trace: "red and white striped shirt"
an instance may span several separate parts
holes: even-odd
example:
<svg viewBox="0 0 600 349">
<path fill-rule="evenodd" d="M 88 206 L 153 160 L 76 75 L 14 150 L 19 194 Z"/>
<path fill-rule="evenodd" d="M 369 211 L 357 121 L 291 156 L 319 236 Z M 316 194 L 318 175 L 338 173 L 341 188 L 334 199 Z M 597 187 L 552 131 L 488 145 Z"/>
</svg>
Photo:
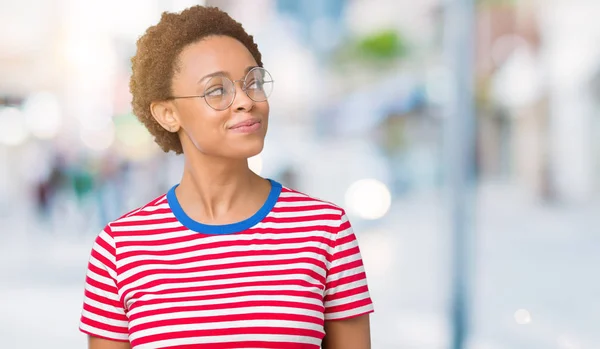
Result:
<svg viewBox="0 0 600 349">
<path fill-rule="evenodd" d="M 272 180 L 271 192 L 263 207 L 253 216 L 239 223 L 219 226 L 200 224 L 185 214 L 178 202 L 173 188 L 165 195 L 107 225 L 96 239 L 89 260 L 80 330 L 90 335 L 121 341 L 130 341 L 132 348 L 275 348 L 282 349 L 319 348 L 324 334 L 324 321 L 349 318 L 373 312 L 373 308 L 357 241 L 343 209 L 282 186 Z"/>
</svg>

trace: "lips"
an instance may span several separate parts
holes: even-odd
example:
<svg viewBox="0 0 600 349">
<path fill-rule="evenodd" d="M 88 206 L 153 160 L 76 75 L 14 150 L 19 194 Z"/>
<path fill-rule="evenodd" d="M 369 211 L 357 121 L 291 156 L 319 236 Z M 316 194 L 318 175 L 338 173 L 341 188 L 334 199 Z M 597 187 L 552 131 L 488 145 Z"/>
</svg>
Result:
<svg viewBox="0 0 600 349">
<path fill-rule="evenodd" d="M 260 123 L 260 120 L 256 119 L 250 119 L 243 121 L 236 124 L 228 128 L 233 129 L 239 129 L 245 127 L 249 127 L 254 125 Z"/>
</svg>

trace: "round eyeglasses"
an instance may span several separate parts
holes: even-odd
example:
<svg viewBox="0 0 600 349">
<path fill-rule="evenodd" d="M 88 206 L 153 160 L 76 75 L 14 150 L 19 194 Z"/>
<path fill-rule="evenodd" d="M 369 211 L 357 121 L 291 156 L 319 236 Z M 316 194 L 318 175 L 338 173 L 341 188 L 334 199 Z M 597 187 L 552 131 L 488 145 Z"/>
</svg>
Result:
<svg viewBox="0 0 600 349">
<path fill-rule="evenodd" d="M 242 89 L 250 99 L 256 102 L 262 102 L 267 100 L 273 89 L 274 82 L 269 72 L 265 69 L 261 67 L 254 67 L 248 71 L 244 79 L 233 81 L 222 75 L 213 76 L 206 82 L 203 95 L 183 96 L 176 96 L 170 97 L 167 99 L 199 98 L 203 98 L 210 107 L 218 111 L 224 111 L 232 105 L 236 95 L 236 91 L 235 82 L 242 82 Z"/>
</svg>

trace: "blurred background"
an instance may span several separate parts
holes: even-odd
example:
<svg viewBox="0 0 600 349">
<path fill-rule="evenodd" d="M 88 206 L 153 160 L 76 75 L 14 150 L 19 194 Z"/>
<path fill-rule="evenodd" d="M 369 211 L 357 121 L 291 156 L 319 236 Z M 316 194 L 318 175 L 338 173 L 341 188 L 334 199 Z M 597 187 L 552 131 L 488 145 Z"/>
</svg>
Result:
<svg viewBox="0 0 600 349">
<path fill-rule="evenodd" d="M 4 348 L 83 348 L 87 338 L 77 330 L 83 295 L 84 276 L 92 241 L 106 223 L 164 193 L 181 178 L 182 157 L 163 153 L 131 112 L 128 85 L 135 40 L 166 11 L 179 11 L 193 4 L 214 5 L 226 10 L 254 35 L 277 85 L 272 96 L 270 129 L 264 151 L 249 161 L 255 171 L 291 187 L 339 204 L 347 210 L 359 238 L 376 310 L 371 320 L 373 349 L 458 349 L 457 336 L 465 338 L 461 349 L 599 349 L 600 341 L 600 187 L 600 0 L 491 0 L 469 1 L 327 0 L 103 0 L 0 0 L 0 337 Z"/>
</svg>

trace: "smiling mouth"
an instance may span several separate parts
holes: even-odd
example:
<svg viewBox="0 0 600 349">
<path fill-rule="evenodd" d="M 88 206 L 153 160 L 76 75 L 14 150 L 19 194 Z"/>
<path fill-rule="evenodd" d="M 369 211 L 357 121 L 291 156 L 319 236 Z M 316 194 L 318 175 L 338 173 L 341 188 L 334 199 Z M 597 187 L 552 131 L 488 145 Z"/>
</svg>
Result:
<svg viewBox="0 0 600 349">
<path fill-rule="evenodd" d="M 229 128 L 230 131 L 238 133 L 252 133 L 260 129 L 262 125 L 261 121 L 256 119 L 252 119 L 236 124 Z"/>
<path fill-rule="evenodd" d="M 237 129 L 237 128 L 253 126 L 255 124 L 259 124 L 260 122 L 260 120 L 254 119 L 250 119 L 236 124 L 230 127 L 230 129 Z"/>
</svg>

